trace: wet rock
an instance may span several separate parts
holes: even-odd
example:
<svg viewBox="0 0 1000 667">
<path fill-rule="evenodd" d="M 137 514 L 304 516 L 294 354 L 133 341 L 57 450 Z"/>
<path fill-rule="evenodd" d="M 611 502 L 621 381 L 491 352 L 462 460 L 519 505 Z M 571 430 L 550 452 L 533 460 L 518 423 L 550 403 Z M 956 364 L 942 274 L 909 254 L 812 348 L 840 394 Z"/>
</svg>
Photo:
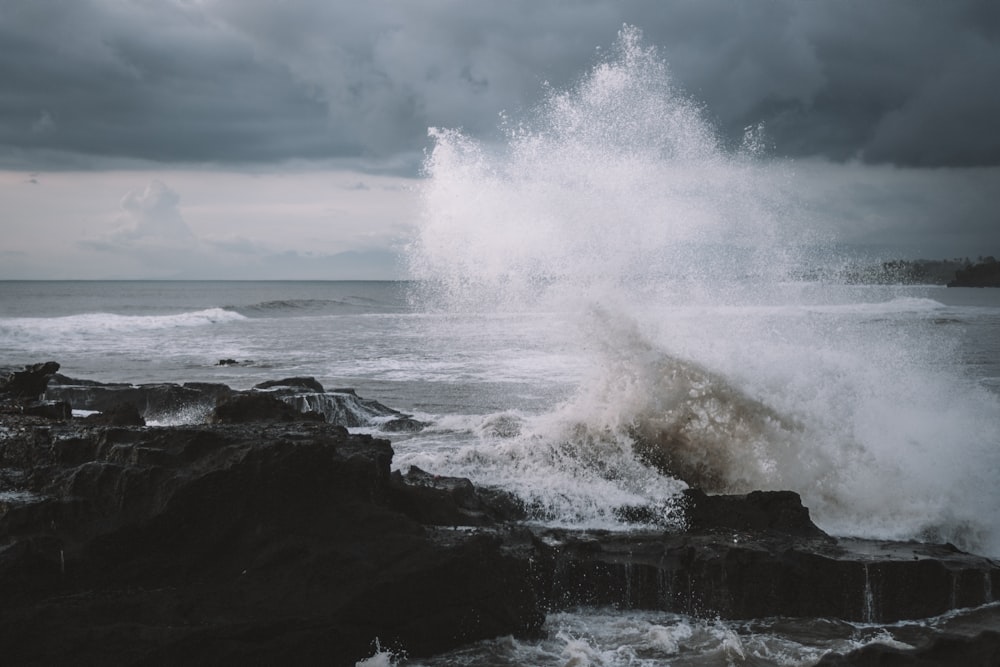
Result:
<svg viewBox="0 0 1000 667">
<path fill-rule="evenodd" d="M 492 491 L 475 487 L 469 479 L 432 475 L 415 466 L 411 466 L 405 475 L 397 471 L 392 474 L 393 504 L 408 516 L 424 524 L 447 526 L 491 526 L 501 522 L 524 519 L 526 515 L 523 506 L 513 495 L 500 491 Z"/>
<path fill-rule="evenodd" d="M 102 412 L 98 412 L 87 416 L 82 419 L 85 423 L 93 425 L 138 426 L 144 426 L 146 422 L 139 412 L 135 405 L 131 403 L 123 403 L 114 406 Z"/>
<path fill-rule="evenodd" d="M 370 654 L 376 637 L 386 646 L 402 646 L 415 657 L 444 651 L 474 640 L 508 634 L 529 635 L 539 630 L 545 616 L 533 580 L 530 539 L 511 544 L 502 533 L 441 531 L 423 525 L 394 508 L 390 443 L 320 422 L 267 423 L 173 427 L 91 427 L 76 423 L 52 423 L 43 439 L 34 438 L 36 422 L 23 418 L 4 425 L 12 435 L 0 440 L 0 459 L 15 445 L 34 453 L 30 469 L 18 478 L 20 499 L 0 507 L 0 650 L 6 664 L 304 664 L 351 665 Z"/>
<path fill-rule="evenodd" d="M 723 528 L 674 533 L 580 533 L 550 530 L 539 534 L 552 579 L 545 584 L 550 604 L 556 608 L 590 605 L 661 610 L 736 619 L 777 616 L 836 618 L 860 622 L 886 622 L 933 617 L 955 608 L 977 606 L 992 601 L 992 592 L 1000 582 L 1000 567 L 988 559 L 952 550 L 945 546 L 797 536 L 788 534 L 729 531 Z"/>
<path fill-rule="evenodd" d="M 487 637 L 535 634 L 546 611 L 593 605 L 660 610 L 725 618 L 796 616 L 876 622 L 926 618 L 991 601 L 1000 584 L 998 563 L 944 545 L 836 539 L 817 529 L 797 495 L 786 491 L 715 497 L 692 489 L 680 500 L 688 522 L 683 530 L 664 507 L 608 508 L 643 529 L 615 532 L 548 529 L 526 522 L 525 504 L 507 492 L 476 487 L 470 480 L 435 475 L 417 468 L 391 473 L 392 449 L 388 441 L 351 433 L 343 426 L 304 416 L 301 407 L 324 404 L 378 424 L 382 408 L 399 419 L 401 414 L 347 390 L 318 393 L 290 385 L 245 392 L 216 390 L 217 385 L 182 385 L 191 395 L 225 397 L 216 410 L 222 423 L 167 427 L 100 425 L 83 420 L 54 421 L 13 412 L 0 414 L 0 657 L 11 664 L 352 664 L 371 654 L 374 638 L 419 658 Z M 75 381 L 73 390 L 107 399 L 117 388 Z M 142 385 L 145 396 L 177 396 L 177 385 Z"/>
<path fill-rule="evenodd" d="M 22 405 L 22 413 L 26 415 L 41 417 L 46 419 L 59 420 L 64 420 L 72 418 L 72 408 L 68 402 L 47 400 L 43 401 L 35 400 L 27 402 Z"/>
<path fill-rule="evenodd" d="M 254 386 L 255 389 L 262 390 L 276 388 L 289 388 L 298 391 L 304 391 L 318 393 L 324 393 L 324 388 L 314 377 L 293 377 L 277 380 L 273 380 L 260 383 Z"/>
<path fill-rule="evenodd" d="M 147 421 L 188 411 L 207 413 L 221 400 L 232 395 L 234 391 L 224 384 L 204 383 L 177 384 L 171 383 L 155 383 L 135 385 L 118 383 L 99 383 L 60 377 L 58 382 L 51 383 L 44 394 L 47 399 L 68 401 L 75 409 L 105 412 L 126 404 L 132 404 Z"/>
<path fill-rule="evenodd" d="M 55 361 L 49 361 L 26 366 L 23 370 L 11 372 L 0 381 L 0 396 L 6 396 L 15 399 L 39 399 L 46 390 L 49 382 L 61 366 Z"/>
<path fill-rule="evenodd" d="M 321 413 L 310 411 L 303 412 L 286 402 L 272 395 L 265 393 L 248 392 L 234 395 L 224 400 L 217 405 L 209 418 L 209 423 L 232 424 L 263 422 L 324 421 L 324 417 Z"/>
<path fill-rule="evenodd" d="M 427 427 L 427 423 L 415 419 L 411 417 L 404 416 L 390 420 L 379 425 L 379 430 L 388 433 L 415 433 L 420 431 Z"/>
<path fill-rule="evenodd" d="M 802 505 L 800 495 L 790 491 L 757 491 L 742 495 L 709 495 L 698 489 L 688 489 L 684 493 L 686 515 L 689 528 L 694 531 L 719 529 L 758 534 L 764 534 L 774 532 L 803 537 L 822 537 L 827 536 L 811 520 L 807 509 Z"/>
</svg>

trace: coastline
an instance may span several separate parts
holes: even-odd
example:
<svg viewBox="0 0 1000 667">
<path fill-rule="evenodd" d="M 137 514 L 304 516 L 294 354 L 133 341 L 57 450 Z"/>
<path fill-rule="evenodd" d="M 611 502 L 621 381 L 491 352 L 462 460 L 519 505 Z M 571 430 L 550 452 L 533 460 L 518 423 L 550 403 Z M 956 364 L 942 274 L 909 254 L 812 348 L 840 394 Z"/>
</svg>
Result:
<svg viewBox="0 0 1000 667">
<path fill-rule="evenodd" d="M 1 518 L 0 587 L 5 596 L 0 653 L 28 664 L 98 664 L 114 655 L 130 665 L 165 659 L 205 665 L 254 658 L 258 663 L 351 664 L 370 656 L 374 639 L 416 657 L 433 655 L 481 639 L 509 634 L 526 638 L 540 633 L 546 614 L 583 605 L 649 609 L 731 618 L 812 616 L 868 623 L 924 618 L 956 609 L 990 604 L 1000 587 L 1000 564 L 944 545 L 837 539 L 820 531 L 791 491 L 715 497 L 692 490 L 684 496 L 685 528 L 658 525 L 654 508 L 621 508 L 635 525 L 623 532 L 555 530 L 534 525 L 517 499 L 458 478 L 442 478 L 416 470 L 391 473 L 392 447 L 386 438 L 352 434 L 326 411 L 303 411 L 301 407 L 350 400 L 343 390 L 328 392 L 309 378 L 288 378 L 245 392 L 219 386 L 158 384 L 131 386 L 126 398 L 117 386 L 62 378 L 52 362 L 9 375 L 0 388 L 5 398 L 0 446 L 5 487 Z M 142 412 L 178 399 L 210 406 L 202 423 L 164 427 L 142 426 Z M 379 410 L 371 401 L 343 412 L 359 419 L 358 409 Z M 96 411 L 91 418 L 68 417 L 67 409 Z M 979 644 L 990 647 L 1000 640 L 984 634 Z M 50 416 L 24 414 L 37 408 Z"/>
</svg>

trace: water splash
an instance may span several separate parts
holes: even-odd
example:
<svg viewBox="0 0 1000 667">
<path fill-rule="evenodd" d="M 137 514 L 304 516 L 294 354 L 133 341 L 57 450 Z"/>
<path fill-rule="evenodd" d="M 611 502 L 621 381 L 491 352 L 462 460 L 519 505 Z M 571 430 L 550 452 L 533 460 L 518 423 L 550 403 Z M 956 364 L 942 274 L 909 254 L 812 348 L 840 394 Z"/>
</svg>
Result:
<svg viewBox="0 0 1000 667">
<path fill-rule="evenodd" d="M 802 265 L 823 255 L 799 252 L 816 238 L 794 196 L 794 182 L 785 167 L 761 155 L 761 131 L 751 127 L 742 148 L 726 150 L 700 107 L 678 89 L 655 49 L 643 46 L 639 30 L 626 26 L 610 55 L 566 91 L 553 90 L 522 120 L 504 119 L 505 142 L 495 145 L 479 142 L 455 130 L 431 130 L 436 145 L 426 161 L 425 212 L 409 254 L 412 274 L 421 282 L 424 305 L 468 313 L 508 311 L 577 322 L 572 332 L 553 327 L 550 335 L 585 358 L 583 378 L 573 398 L 528 421 L 491 449 L 473 448 L 454 455 L 462 468 L 489 467 L 497 483 L 539 497 L 538 480 L 524 473 L 541 465 L 560 468 L 560 502 L 538 498 L 554 512 L 578 513 L 591 484 L 609 484 L 659 502 L 682 487 L 671 475 L 715 491 L 798 490 L 822 527 L 845 534 L 887 537 L 933 537 L 1000 554 L 1000 532 L 992 519 L 1000 498 L 988 471 L 1000 468 L 1000 406 L 996 397 L 955 374 L 956 341 L 932 322 L 938 303 L 887 291 L 801 281 Z"/>
</svg>

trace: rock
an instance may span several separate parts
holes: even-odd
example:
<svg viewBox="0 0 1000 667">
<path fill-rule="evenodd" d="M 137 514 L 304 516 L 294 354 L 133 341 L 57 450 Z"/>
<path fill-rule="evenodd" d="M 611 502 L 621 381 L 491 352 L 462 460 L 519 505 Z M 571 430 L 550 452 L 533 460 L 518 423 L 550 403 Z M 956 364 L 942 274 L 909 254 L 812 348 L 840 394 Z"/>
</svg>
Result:
<svg viewBox="0 0 1000 667">
<path fill-rule="evenodd" d="M 767 533 L 729 531 L 719 526 L 689 532 L 669 533 L 645 531 L 610 533 L 549 530 L 539 534 L 548 564 L 542 569 L 553 577 L 545 584 L 546 596 L 553 609 L 587 605 L 660 610 L 733 619 L 746 619 L 773 616 L 837 618 L 857 622 L 886 622 L 933 617 L 955 608 L 977 606 L 992 601 L 990 592 L 1000 584 L 1000 566 L 987 559 L 955 551 L 946 546 L 826 538 L 808 538 L 771 531 Z"/>
<path fill-rule="evenodd" d="M 57 362 L 49 361 L 26 366 L 23 370 L 10 373 L 7 377 L 0 381 L 0 396 L 5 395 L 15 399 L 32 399 L 37 400 L 45 391 L 50 380 L 61 367 Z"/>
<path fill-rule="evenodd" d="M 432 475 L 412 465 L 405 475 L 397 471 L 392 475 L 393 504 L 408 516 L 423 524 L 450 526 L 482 526 L 495 525 L 500 522 L 525 519 L 526 515 L 522 504 L 513 496 L 503 492 L 478 489 L 467 478 L 460 478 Z"/>
<path fill-rule="evenodd" d="M 232 424 L 263 422 L 324 421 L 324 416 L 320 413 L 311 411 L 302 412 L 293 406 L 274 396 L 264 393 L 248 392 L 234 395 L 224 400 L 217 405 L 209 418 L 209 423 Z"/>
<path fill-rule="evenodd" d="M 82 421 L 88 424 L 97 425 L 134 426 L 144 426 L 146 423 L 134 404 L 128 403 L 123 403 L 110 408 L 102 412 L 95 413 L 84 417 Z"/>
<path fill-rule="evenodd" d="M 260 383 L 254 386 L 255 389 L 261 390 L 279 387 L 284 388 L 289 388 L 299 391 L 305 391 L 317 393 L 324 393 L 324 389 L 320 383 L 312 377 L 294 377 L 278 380 L 273 380 Z"/>
<path fill-rule="evenodd" d="M 379 424 L 379 430 L 388 433 L 415 433 L 424 429 L 428 424 L 410 417 L 402 416 Z"/>
<path fill-rule="evenodd" d="M 1000 631 L 985 631 L 971 637 L 947 634 L 936 637 L 925 645 L 911 649 L 904 649 L 879 643 L 870 644 L 847 654 L 828 654 L 817 663 L 817 667 L 995 667 L 1000 666 Z"/>
<path fill-rule="evenodd" d="M 359 397 L 353 389 L 337 389 L 326 393 L 320 383 L 311 377 L 295 377 L 261 383 L 251 392 L 238 392 L 221 383 L 155 383 L 135 385 L 116 383 L 103 383 L 71 378 L 56 373 L 45 392 L 46 399 L 67 401 L 77 409 L 104 413 L 120 405 L 133 404 L 145 420 L 171 423 L 182 422 L 188 423 L 208 421 L 217 405 L 237 395 L 254 395 L 263 393 L 282 400 L 300 413 L 320 412 L 326 421 L 350 428 L 373 427 L 386 432 L 415 432 L 425 428 L 426 424 L 376 401 Z M 304 418 L 273 404 L 269 419 L 299 419 Z M 243 420 L 256 418 L 251 411 L 244 415 Z"/>
<path fill-rule="evenodd" d="M 319 422 L 131 428 L 52 424 L 45 439 L 36 438 L 33 422 L 8 423 L 16 437 L 0 439 L 0 457 L 7 465 L 19 459 L 6 451 L 18 447 L 35 452 L 31 471 L 22 477 L 24 500 L 0 507 L 0 652 L 6 664 L 299 664 L 350 665 L 370 655 L 376 637 L 385 646 L 403 646 L 413 658 L 438 653 L 475 640 L 510 634 L 537 634 L 545 615 L 533 583 L 532 542 L 524 536 L 512 541 L 503 533 L 441 531 L 424 526 L 394 508 L 390 443 Z"/>
<path fill-rule="evenodd" d="M 808 510 L 802 505 L 800 495 L 790 491 L 754 492 L 744 495 L 708 495 L 698 489 L 689 489 L 684 492 L 686 516 L 689 528 L 694 531 L 709 530 L 728 530 L 746 533 L 763 534 L 774 532 L 803 537 L 828 537 L 811 521 Z"/>
<path fill-rule="evenodd" d="M 274 390 L 287 402 L 303 412 L 312 411 L 322 413 L 327 422 L 343 425 L 348 428 L 369 427 L 384 428 L 384 423 L 402 419 L 409 419 L 409 416 L 373 400 L 360 397 L 351 389 L 338 389 L 322 393 L 291 391 L 285 391 L 279 388 Z"/>
<path fill-rule="evenodd" d="M 608 509 L 643 528 L 618 532 L 556 530 L 526 522 L 531 509 L 507 492 L 476 487 L 469 479 L 433 475 L 417 468 L 392 473 L 390 443 L 300 413 L 290 399 L 333 400 L 360 412 L 366 405 L 353 391 L 304 392 L 286 385 L 270 391 L 227 392 L 215 412 L 221 423 L 166 427 L 98 425 L 86 420 L 52 421 L 15 411 L 0 415 L 0 654 L 6 664 L 352 664 L 371 655 L 374 639 L 418 658 L 501 635 L 531 636 L 540 631 L 546 611 L 593 605 L 659 610 L 731 619 L 777 616 L 831 618 L 870 623 L 934 617 L 952 609 L 984 605 L 1000 590 L 1000 565 L 944 545 L 831 538 L 815 527 L 796 493 L 775 491 L 716 497 L 690 489 L 681 500 L 688 527 L 678 528 L 674 508 L 631 506 Z M 991 659 L 991 637 L 984 635 L 974 649 L 953 648 L 960 657 Z M 948 642 L 913 653 L 923 660 L 948 655 Z M 107 398 L 115 389 L 81 383 L 73 385 Z M 202 400 L 215 389 L 183 385 Z"/>
<path fill-rule="evenodd" d="M 68 402 L 62 401 L 40 401 L 36 400 L 27 402 L 22 405 L 22 413 L 26 415 L 33 416 L 42 417 L 46 419 L 60 420 L 64 420 L 72 418 L 72 408 Z"/>
<path fill-rule="evenodd" d="M 171 383 L 156 383 L 136 385 L 113 383 L 99 383 L 68 378 L 58 378 L 58 383 L 51 383 L 44 394 L 47 399 L 68 401 L 75 409 L 105 412 L 121 405 L 132 404 L 147 421 L 171 417 L 184 412 L 207 415 L 218 401 L 233 395 L 234 391 L 224 384 L 204 383 L 190 383 L 182 385 Z"/>
</svg>

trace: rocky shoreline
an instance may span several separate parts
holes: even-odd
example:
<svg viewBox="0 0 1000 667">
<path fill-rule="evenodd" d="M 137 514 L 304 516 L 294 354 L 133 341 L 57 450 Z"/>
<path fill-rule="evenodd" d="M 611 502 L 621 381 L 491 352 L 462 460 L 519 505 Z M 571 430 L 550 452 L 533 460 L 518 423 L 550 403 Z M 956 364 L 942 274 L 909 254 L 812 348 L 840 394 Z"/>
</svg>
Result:
<svg viewBox="0 0 1000 667">
<path fill-rule="evenodd" d="M 757 492 L 742 496 L 717 496 L 690 489 L 685 496 L 686 530 L 652 528 L 654 508 L 633 508 L 637 530 L 613 533 L 548 529 L 532 524 L 518 499 L 498 490 L 477 488 L 467 480 L 391 470 L 393 450 L 387 439 L 347 431 L 361 425 L 388 433 L 423 427 L 423 423 L 346 389 L 327 391 L 312 378 L 280 379 L 245 392 L 214 384 L 111 385 L 65 378 L 51 361 L 0 378 L 0 621 L 0 653 L 6 665 L 351 664 L 372 654 L 375 640 L 416 657 L 437 654 L 476 640 L 512 634 L 523 638 L 541 633 L 546 613 L 585 604 L 663 610 L 734 619 L 783 615 L 877 622 L 926 618 L 954 609 L 991 603 L 1000 592 L 1000 564 L 946 545 L 837 539 L 821 532 L 793 492 Z M 908 651 L 876 647 L 824 659 L 823 664 L 954 664 L 998 664 L 1000 633 L 987 633 Z M 145 425 L 185 410 L 194 423 Z"/>
</svg>

